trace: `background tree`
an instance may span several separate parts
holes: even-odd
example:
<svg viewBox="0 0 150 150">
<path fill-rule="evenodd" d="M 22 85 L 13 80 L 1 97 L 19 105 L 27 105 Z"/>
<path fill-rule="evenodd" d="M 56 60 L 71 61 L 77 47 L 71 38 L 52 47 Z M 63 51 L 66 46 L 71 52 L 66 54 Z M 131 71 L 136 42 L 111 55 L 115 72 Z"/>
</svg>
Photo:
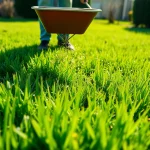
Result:
<svg viewBox="0 0 150 150">
<path fill-rule="evenodd" d="M 25 18 L 37 18 L 37 16 L 35 12 L 35 10 L 34 12 L 31 8 L 32 6 L 36 6 L 37 4 L 37 0 L 15 0 L 15 9 L 18 15 Z"/>
<path fill-rule="evenodd" d="M 0 16 L 3 17 L 9 18 L 14 17 L 15 12 L 14 7 L 14 2 L 11 0 L 2 0 L 4 1 L 0 1 Z"/>
<path fill-rule="evenodd" d="M 137 28 L 139 25 L 145 25 L 146 27 L 150 27 L 150 0 L 136 0 L 134 1 L 133 14 L 133 22 Z"/>
</svg>

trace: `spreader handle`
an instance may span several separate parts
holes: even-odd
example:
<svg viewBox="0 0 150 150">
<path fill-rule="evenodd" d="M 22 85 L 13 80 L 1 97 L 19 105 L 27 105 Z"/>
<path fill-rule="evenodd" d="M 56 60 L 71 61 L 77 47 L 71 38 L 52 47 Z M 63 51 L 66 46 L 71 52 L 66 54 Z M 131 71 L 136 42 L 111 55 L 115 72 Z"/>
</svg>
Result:
<svg viewBox="0 0 150 150">
<path fill-rule="evenodd" d="M 92 9 L 92 7 L 88 4 L 87 0 L 84 0 L 85 3 L 88 8 Z"/>
</svg>

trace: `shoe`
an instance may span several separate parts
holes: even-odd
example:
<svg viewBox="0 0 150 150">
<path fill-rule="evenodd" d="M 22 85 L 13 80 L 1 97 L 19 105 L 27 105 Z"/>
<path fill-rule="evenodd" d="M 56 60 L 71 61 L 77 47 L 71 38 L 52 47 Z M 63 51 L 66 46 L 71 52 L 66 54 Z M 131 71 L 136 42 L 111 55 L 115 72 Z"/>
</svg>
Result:
<svg viewBox="0 0 150 150">
<path fill-rule="evenodd" d="M 75 50 L 74 46 L 73 46 L 69 41 L 66 43 L 60 40 L 58 42 L 58 46 L 61 47 L 63 47 L 69 50 Z"/>
<path fill-rule="evenodd" d="M 38 45 L 38 50 L 47 50 L 49 47 L 48 43 L 49 45 L 49 41 L 44 40 L 42 41 L 41 42 L 39 46 Z"/>
</svg>

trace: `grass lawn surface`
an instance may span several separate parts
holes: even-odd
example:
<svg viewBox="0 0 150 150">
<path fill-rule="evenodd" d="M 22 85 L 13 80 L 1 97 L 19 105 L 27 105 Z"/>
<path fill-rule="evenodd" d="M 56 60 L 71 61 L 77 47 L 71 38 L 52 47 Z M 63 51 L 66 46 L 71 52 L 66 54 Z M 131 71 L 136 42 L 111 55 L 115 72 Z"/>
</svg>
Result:
<svg viewBox="0 0 150 150">
<path fill-rule="evenodd" d="M 40 42 L 39 37 L 39 26 L 38 21 L 24 20 L 14 20 L 0 19 L 0 150 L 81 150 L 146 150 L 150 149 L 150 29 L 139 29 L 129 28 L 130 24 L 127 22 L 121 22 L 111 25 L 102 20 L 94 20 L 84 34 L 80 35 L 76 35 L 71 39 L 71 43 L 76 47 L 75 51 L 68 51 L 62 48 L 57 48 L 57 37 L 54 33 L 50 42 L 50 48 L 46 51 L 42 51 L 37 50 L 37 46 Z"/>
</svg>

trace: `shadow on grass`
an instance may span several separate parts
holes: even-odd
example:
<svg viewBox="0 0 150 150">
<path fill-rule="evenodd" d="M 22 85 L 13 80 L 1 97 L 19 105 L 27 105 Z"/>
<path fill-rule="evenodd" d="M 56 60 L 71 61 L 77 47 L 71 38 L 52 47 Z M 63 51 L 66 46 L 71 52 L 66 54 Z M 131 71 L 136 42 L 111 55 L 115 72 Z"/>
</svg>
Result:
<svg viewBox="0 0 150 150">
<path fill-rule="evenodd" d="M 32 69 L 31 68 L 29 72 L 28 69 L 29 61 L 36 56 L 38 56 L 37 57 L 41 55 L 41 52 L 46 53 L 49 51 L 51 51 L 51 52 L 59 50 L 57 46 L 51 46 L 49 50 L 47 51 L 41 51 L 37 49 L 37 45 L 34 45 L 30 46 L 26 46 L 22 47 L 14 48 L 10 50 L 4 51 L 0 51 L 0 82 L 6 83 L 6 80 L 11 81 L 13 80 L 13 75 L 16 74 L 21 78 L 22 85 L 24 85 L 26 81 L 25 81 L 29 73 L 32 78 L 33 83 L 38 75 L 43 77 L 43 79 L 48 79 L 50 75 L 51 77 L 51 84 L 53 84 L 58 77 L 58 74 L 56 70 L 51 68 L 38 68 L 36 67 Z M 63 78 L 61 78 L 61 82 L 65 82 Z"/>
<path fill-rule="evenodd" d="M 150 28 L 144 28 L 140 27 L 142 28 L 130 27 L 126 27 L 125 30 L 132 32 L 146 34 L 150 34 Z"/>
<path fill-rule="evenodd" d="M 38 21 L 38 19 L 32 19 L 18 18 L 1 18 L 0 16 L 0 22 L 25 22 Z"/>
</svg>

